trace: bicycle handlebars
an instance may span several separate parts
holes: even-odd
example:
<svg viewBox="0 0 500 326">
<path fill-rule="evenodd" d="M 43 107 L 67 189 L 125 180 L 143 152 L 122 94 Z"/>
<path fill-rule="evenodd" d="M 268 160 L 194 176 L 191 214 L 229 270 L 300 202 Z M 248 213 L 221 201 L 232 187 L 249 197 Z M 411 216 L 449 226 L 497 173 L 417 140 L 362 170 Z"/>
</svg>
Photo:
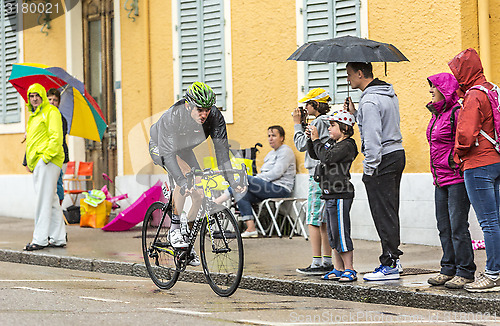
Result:
<svg viewBox="0 0 500 326">
<path fill-rule="evenodd" d="M 202 170 L 197 170 L 193 167 L 190 172 L 186 173 L 187 185 L 187 189 L 193 188 L 195 180 L 195 177 L 199 176 L 203 177 L 204 176 L 211 176 L 229 174 L 239 174 L 240 178 L 237 186 L 246 187 L 248 178 L 245 164 L 241 163 L 241 169 L 227 169 L 222 171 L 220 170 L 213 170 L 209 168 Z"/>
</svg>

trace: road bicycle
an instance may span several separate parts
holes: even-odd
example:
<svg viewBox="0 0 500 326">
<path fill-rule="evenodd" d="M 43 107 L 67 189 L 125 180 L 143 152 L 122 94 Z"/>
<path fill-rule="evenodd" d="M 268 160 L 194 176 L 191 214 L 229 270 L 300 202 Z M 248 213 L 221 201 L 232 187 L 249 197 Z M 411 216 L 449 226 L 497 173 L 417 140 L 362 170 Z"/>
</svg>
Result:
<svg viewBox="0 0 500 326">
<path fill-rule="evenodd" d="M 230 210 L 224 206 L 215 204 L 212 199 L 213 190 L 221 188 L 225 182 L 222 171 L 207 169 L 202 171 L 193 169 L 186 176 L 188 184 L 188 188 L 203 189 L 204 195 L 201 206 L 188 236 L 188 248 L 174 248 L 169 241 L 168 234 L 172 212 L 172 191 L 164 184 L 164 196 L 169 199 L 168 203 L 158 202 L 153 203 L 146 212 L 142 230 L 142 248 L 145 264 L 149 275 L 153 282 L 161 289 L 169 289 L 177 282 L 180 273 L 185 270 L 190 258 L 190 254 L 199 233 L 200 256 L 204 274 L 207 282 L 216 294 L 227 297 L 235 292 L 242 278 L 244 261 L 243 243 L 236 219 Z M 225 170 L 230 177 L 238 176 L 240 185 L 247 185 L 247 176 L 244 164 L 241 169 Z M 196 177 L 201 177 L 201 183 L 195 184 Z"/>
</svg>

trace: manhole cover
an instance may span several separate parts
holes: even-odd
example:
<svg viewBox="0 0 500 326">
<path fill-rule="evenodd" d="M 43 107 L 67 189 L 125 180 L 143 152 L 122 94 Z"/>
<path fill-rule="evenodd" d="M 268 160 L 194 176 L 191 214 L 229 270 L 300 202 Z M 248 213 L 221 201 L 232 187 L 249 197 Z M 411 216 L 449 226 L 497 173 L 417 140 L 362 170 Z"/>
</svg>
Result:
<svg viewBox="0 0 500 326">
<path fill-rule="evenodd" d="M 440 272 L 438 270 L 434 270 L 418 268 L 408 268 L 404 267 L 403 272 L 401 275 L 403 276 L 408 275 L 412 275 L 427 274 L 436 273 Z"/>
<path fill-rule="evenodd" d="M 434 270 L 418 268 L 412 268 L 404 267 L 403 271 L 404 272 L 399 275 L 404 276 L 411 275 L 428 274 L 439 273 L 439 270 Z M 362 273 L 360 274 L 364 274 L 374 272 L 372 271 L 368 271 L 368 272 Z"/>
</svg>

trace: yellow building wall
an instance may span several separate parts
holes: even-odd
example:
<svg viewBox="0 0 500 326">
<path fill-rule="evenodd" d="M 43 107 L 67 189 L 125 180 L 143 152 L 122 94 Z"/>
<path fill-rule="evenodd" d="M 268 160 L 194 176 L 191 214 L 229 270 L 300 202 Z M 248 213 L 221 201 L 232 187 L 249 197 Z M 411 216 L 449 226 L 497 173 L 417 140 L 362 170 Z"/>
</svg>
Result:
<svg viewBox="0 0 500 326">
<path fill-rule="evenodd" d="M 37 26 L 23 30 L 23 42 L 22 44 L 24 56 L 21 61 L 26 62 L 40 63 L 52 66 L 57 66 L 65 68 L 66 62 L 65 37 L 65 20 L 63 15 L 51 21 L 51 28 L 48 32 L 48 35 L 40 32 L 41 26 Z M 24 132 L 18 134 L 0 135 L 0 145 L 3 155 L 0 155 L 0 174 L 21 174 L 28 173 L 22 163 L 26 147 L 25 143 L 21 144 L 21 142 L 24 138 Z M 24 26 L 33 26 L 38 16 L 33 14 L 25 14 L 23 17 Z M 28 114 L 26 114 L 26 123 L 28 118 Z"/>
<path fill-rule="evenodd" d="M 148 138 L 150 125 L 152 121 L 149 117 L 156 113 L 164 111 L 174 103 L 173 78 L 172 33 L 171 6 L 170 2 L 162 0 L 139 1 L 139 16 L 134 20 L 127 18 L 127 12 L 121 11 L 121 44 L 122 66 L 123 114 L 124 144 L 124 174 L 133 174 L 138 172 L 134 167 L 133 160 L 138 156 L 145 156 L 150 161 L 144 140 Z M 140 135 L 135 134 L 137 124 L 141 124 Z M 123 1 L 119 8 L 123 8 Z"/>
<path fill-rule="evenodd" d="M 297 104 L 297 80 L 296 63 L 285 60 L 296 47 L 295 16 L 295 1 L 265 2 L 255 0 L 243 2 L 231 1 L 231 25 L 233 88 L 233 124 L 228 124 L 228 137 L 238 142 L 245 148 L 260 142 L 265 145 L 259 157 L 260 161 L 270 149 L 266 142 L 268 125 L 281 124 L 287 132 L 286 143 L 293 148 L 293 125 L 290 113 Z M 148 29 L 146 8 L 148 1 L 140 2 L 140 15 L 134 23 L 122 15 L 122 71 L 124 134 L 124 174 L 133 174 L 138 172 L 134 161 L 137 155 L 144 155 L 149 159 L 143 139 L 127 138 L 130 132 L 138 135 L 137 124 L 143 136 L 149 132 L 150 115 L 163 112 L 174 103 L 172 32 L 172 15 L 170 2 L 167 6 L 163 0 L 150 1 L 149 17 L 150 25 L 150 55 L 147 50 L 147 39 L 144 34 Z M 151 61 L 151 96 L 152 110 L 149 106 L 147 80 L 148 59 Z"/>
<path fill-rule="evenodd" d="M 264 145 L 257 157 L 258 167 L 262 164 L 265 154 L 271 150 L 267 142 L 267 128 L 272 125 L 280 125 L 284 127 L 286 134 L 285 143 L 295 150 L 293 142 L 293 122 L 290 114 L 297 105 L 297 63 L 293 61 L 285 61 L 297 47 L 295 0 L 267 1 L 250 0 L 252 1 L 231 1 L 232 53 L 233 87 L 233 97 L 234 107 L 233 112 L 234 124 L 228 125 L 228 136 L 240 143 L 242 148 L 252 147 L 256 142 L 260 142 Z M 303 154 L 296 153 L 297 163 L 303 162 Z"/>
<path fill-rule="evenodd" d="M 499 57 L 500 49 L 500 14 L 499 10 L 500 6 L 500 0 L 490 0 L 489 4 L 490 26 L 490 47 L 491 65 L 491 76 L 489 76 L 492 82 L 498 85 L 500 84 L 500 55 Z M 466 0 L 462 1 L 467 2 Z"/>
<path fill-rule="evenodd" d="M 426 129 L 431 116 L 425 106 L 430 100 L 429 87 L 426 78 L 431 75 L 443 72 L 450 72 L 447 64 L 454 56 L 467 47 L 477 47 L 477 3 L 473 1 L 456 1 L 438 0 L 430 2 L 424 1 L 373 0 L 368 2 L 368 22 L 369 38 L 375 40 L 394 44 L 411 62 L 388 63 L 387 76 L 384 76 L 384 64 L 374 64 L 374 72 L 377 77 L 393 84 L 400 102 L 401 126 L 407 162 L 404 173 L 418 173 L 429 172 L 429 151 L 426 136 Z M 356 173 L 361 171 L 360 165 L 355 167 Z"/>
</svg>

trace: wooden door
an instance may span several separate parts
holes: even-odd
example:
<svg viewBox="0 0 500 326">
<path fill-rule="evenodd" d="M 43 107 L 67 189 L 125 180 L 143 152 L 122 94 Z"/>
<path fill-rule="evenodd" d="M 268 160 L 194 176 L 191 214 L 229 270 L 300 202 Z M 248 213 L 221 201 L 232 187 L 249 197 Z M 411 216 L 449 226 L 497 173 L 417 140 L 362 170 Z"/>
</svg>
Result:
<svg viewBox="0 0 500 326">
<path fill-rule="evenodd" d="M 117 172 L 116 145 L 116 115 L 113 66 L 113 50 L 114 46 L 113 27 L 113 0 L 83 0 L 83 16 L 84 64 L 85 84 L 89 93 L 98 103 L 106 119 L 108 127 L 101 142 L 86 140 L 86 160 L 94 162 L 94 174 L 95 186 L 98 190 L 106 183 L 101 174 L 105 173 L 114 181 Z M 108 184 L 108 188 L 113 192 L 112 184 Z"/>
</svg>

